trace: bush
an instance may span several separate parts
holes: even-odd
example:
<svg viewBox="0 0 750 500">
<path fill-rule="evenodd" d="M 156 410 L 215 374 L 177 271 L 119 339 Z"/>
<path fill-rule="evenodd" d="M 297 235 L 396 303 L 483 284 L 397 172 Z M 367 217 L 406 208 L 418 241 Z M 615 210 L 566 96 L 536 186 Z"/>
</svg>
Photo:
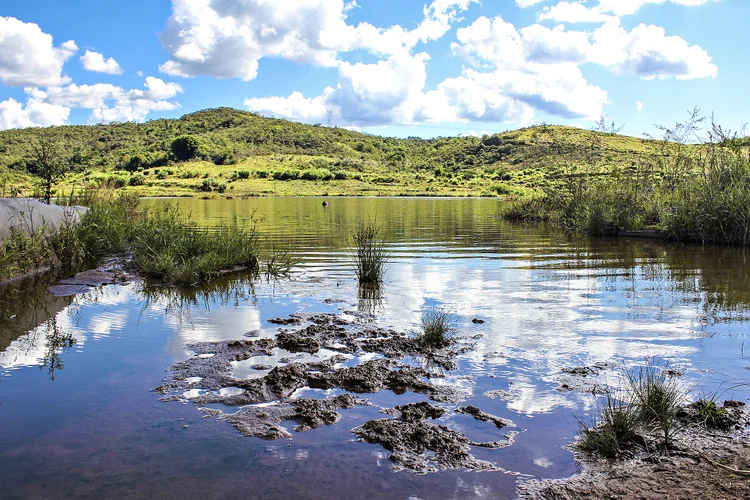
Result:
<svg viewBox="0 0 750 500">
<path fill-rule="evenodd" d="M 301 172 L 300 178 L 304 180 L 319 181 L 325 181 L 332 180 L 335 176 L 327 169 L 311 169 Z"/>
<path fill-rule="evenodd" d="M 250 171 L 245 170 L 241 170 L 237 172 L 239 179 L 248 179 L 250 176 Z"/>
<path fill-rule="evenodd" d="M 145 181 L 145 179 L 143 175 L 139 174 L 136 174 L 131 176 L 128 182 L 129 186 L 140 186 L 144 185 Z"/>
<path fill-rule="evenodd" d="M 214 188 L 218 187 L 218 184 L 216 180 L 212 178 L 208 178 L 210 179 L 204 179 L 201 184 L 198 188 L 199 191 L 206 192 L 210 192 L 214 190 Z"/>
<path fill-rule="evenodd" d="M 197 157 L 202 152 L 203 146 L 199 139 L 191 135 L 181 135 L 173 140 L 170 146 L 170 148 L 173 154 L 178 161 L 187 161 Z"/>
<path fill-rule="evenodd" d="M 597 414 L 591 426 L 579 421 L 580 426 L 578 438 L 574 446 L 581 451 L 589 453 L 595 453 L 606 458 L 615 458 L 630 452 L 640 440 L 638 432 L 639 420 L 638 409 L 628 401 L 621 401 L 616 399 L 613 394 L 607 392 L 604 404 L 598 408 Z"/>
<path fill-rule="evenodd" d="M 274 180 L 279 180 L 283 181 L 288 180 L 294 180 L 300 177 L 300 171 L 296 169 L 286 169 L 284 170 L 274 170 L 271 174 Z"/>
</svg>

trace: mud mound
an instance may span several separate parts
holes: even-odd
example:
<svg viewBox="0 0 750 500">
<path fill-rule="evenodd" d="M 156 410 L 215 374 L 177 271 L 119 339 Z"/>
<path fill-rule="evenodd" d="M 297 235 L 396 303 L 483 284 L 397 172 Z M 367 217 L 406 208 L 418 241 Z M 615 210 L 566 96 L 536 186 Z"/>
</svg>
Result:
<svg viewBox="0 0 750 500">
<path fill-rule="evenodd" d="M 512 444 L 510 439 L 500 442 L 477 443 L 470 440 L 463 434 L 445 426 L 426 422 L 427 418 L 435 419 L 443 415 L 444 410 L 425 402 L 397 406 L 396 410 L 401 413 L 400 418 L 389 418 L 369 421 L 352 430 L 361 440 L 374 444 L 379 444 L 391 452 L 390 459 L 396 464 L 393 469 L 400 470 L 407 469 L 422 474 L 447 469 L 495 470 L 496 466 L 489 462 L 477 459 L 470 454 L 471 447 L 500 448 Z"/>
</svg>

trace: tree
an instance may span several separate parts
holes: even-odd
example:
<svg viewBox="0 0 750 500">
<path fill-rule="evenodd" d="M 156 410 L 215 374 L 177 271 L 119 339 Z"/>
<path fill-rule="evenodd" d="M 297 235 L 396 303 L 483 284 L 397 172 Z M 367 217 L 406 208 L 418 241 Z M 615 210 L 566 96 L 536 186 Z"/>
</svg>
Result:
<svg viewBox="0 0 750 500">
<path fill-rule="evenodd" d="M 44 197 L 46 204 L 50 203 L 53 187 L 58 181 L 62 180 L 69 171 L 71 167 L 68 158 L 63 157 L 57 144 L 52 138 L 46 135 L 42 135 L 32 147 L 32 155 L 27 164 L 27 170 L 31 173 L 39 177 L 44 191 Z"/>
<path fill-rule="evenodd" d="M 202 143 L 195 137 L 191 135 L 181 135 L 173 140 L 171 144 L 171 150 L 178 161 L 187 161 L 194 158 L 199 155 L 202 151 L 204 149 Z"/>
</svg>

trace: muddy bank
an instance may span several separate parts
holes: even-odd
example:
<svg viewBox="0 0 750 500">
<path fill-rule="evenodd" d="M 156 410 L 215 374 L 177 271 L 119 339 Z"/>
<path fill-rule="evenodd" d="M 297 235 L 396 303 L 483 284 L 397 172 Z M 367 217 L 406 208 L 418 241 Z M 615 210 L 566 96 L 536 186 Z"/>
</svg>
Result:
<svg viewBox="0 0 750 500">
<path fill-rule="evenodd" d="M 622 460 L 606 460 L 587 455 L 576 455 L 582 467 L 582 472 L 566 479 L 541 481 L 529 481 L 519 485 L 518 492 L 522 498 L 537 500 L 547 499 L 562 500 L 572 500 L 584 498 L 599 499 L 639 500 L 712 498 L 721 499 L 750 499 L 750 436 L 746 430 L 749 421 L 747 409 L 728 401 L 724 406 L 732 412 L 730 428 L 725 430 L 710 429 L 694 424 L 678 434 L 673 447 L 667 452 L 652 452 L 640 451 L 630 458 Z M 686 423 L 690 423 L 689 406 L 684 417 Z"/>
<path fill-rule="evenodd" d="M 483 442 L 474 442 L 461 433 L 445 426 L 427 422 L 427 418 L 434 419 L 439 418 L 444 414 L 445 410 L 425 402 L 396 406 L 395 411 L 401 415 L 396 418 L 388 418 L 368 421 L 364 425 L 354 428 L 352 432 L 362 440 L 374 444 L 379 444 L 391 452 L 389 458 L 395 463 L 394 470 L 408 469 L 423 474 L 445 469 L 496 470 L 496 466 L 489 462 L 477 459 L 469 453 L 472 447 L 493 448 L 503 448 L 512 444 L 513 433 L 507 435 L 503 441 Z"/>
<path fill-rule="evenodd" d="M 65 297 L 74 296 L 79 294 L 86 293 L 92 289 L 105 285 L 118 284 L 125 284 L 129 282 L 134 278 L 134 274 L 127 270 L 129 264 L 125 259 L 119 258 L 112 258 L 107 260 L 105 264 L 94 269 L 82 271 L 70 277 L 64 278 L 48 288 L 49 294 L 58 297 Z"/>
</svg>

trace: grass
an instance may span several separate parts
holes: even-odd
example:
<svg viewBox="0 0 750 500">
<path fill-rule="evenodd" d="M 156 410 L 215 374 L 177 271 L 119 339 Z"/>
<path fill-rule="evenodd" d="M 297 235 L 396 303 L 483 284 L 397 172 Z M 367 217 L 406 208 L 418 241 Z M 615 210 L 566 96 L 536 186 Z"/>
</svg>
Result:
<svg viewBox="0 0 750 500">
<path fill-rule="evenodd" d="M 29 235 L 14 229 L 10 239 L 0 244 L 0 281 L 46 267 L 60 267 L 69 272 L 95 265 L 102 257 L 115 254 L 130 254 L 136 271 L 149 278 L 180 286 L 197 286 L 231 270 L 244 269 L 257 272 L 259 268 L 258 256 L 260 252 L 259 237 L 253 226 L 240 224 L 236 219 L 229 225 L 208 229 L 199 227 L 175 207 L 168 206 L 160 210 L 149 211 L 140 207 L 138 198 L 131 196 L 112 196 L 98 199 L 82 217 L 80 223 L 74 223 L 72 218 L 64 222 L 57 233 L 44 237 L 44 228 L 38 228 Z M 282 255 L 271 256 L 270 269 L 277 274 L 285 270 Z"/>
<path fill-rule="evenodd" d="M 682 142 L 662 142 L 662 156 L 645 156 L 626 169 L 594 163 L 593 169 L 602 168 L 601 175 L 575 168 L 568 169 L 557 182 L 546 187 L 544 195 L 531 197 L 506 207 L 500 215 L 505 218 L 520 220 L 548 220 L 569 232 L 593 235 L 615 235 L 623 231 L 655 229 L 673 240 L 745 246 L 750 245 L 750 151 L 745 140 L 733 133 L 723 131 L 720 126 L 712 123 L 706 137 L 700 139 L 701 144 L 695 145 Z M 690 123 L 666 130 L 665 137 L 673 139 L 678 135 L 673 131 L 694 128 L 695 115 L 691 115 Z"/>
<path fill-rule="evenodd" d="M 648 365 L 626 374 L 627 386 L 615 397 L 611 391 L 607 391 L 604 401 L 599 404 L 592 425 L 581 422 L 575 448 L 583 452 L 592 453 L 608 458 L 616 458 L 627 454 L 637 447 L 647 444 L 644 436 L 658 435 L 660 448 L 667 450 L 673 447 L 675 436 L 685 425 L 680 416 L 684 411 L 688 393 L 687 389 L 674 378 L 670 377 L 666 368 L 658 365 L 652 360 Z"/>
<path fill-rule="evenodd" d="M 360 284 L 377 284 L 382 283 L 386 270 L 386 266 L 388 254 L 385 242 L 379 238 L 380 229 L 375 220 L 368 222 L 360 221 L 352 237 L 352 242 L 354 253 L 354 261 L 355 271 Z"/>
<path fill-rule="evenodd" d="M 637 404 L 638 420 L 645 426 L 658 430 L 661 434 L 663 447 L 667 449 L 672 446 L 674 436 L 680 427 L 678 415 L 686 401 L 688 394 L 687 389 L 675 378 L 669 376 L 667 370 L 653 364 L 643 367 L 636 372 L 628 373 L 629 388 Z"/>
<path fill-rule="evenodd" d="M 421 344 L 428 347 L 443 347 L 449 344 L 456 331 L 455 322 L 446 310 L 436 308 L 422 309 L 420 324 L 420 331 L 417 337 L 417 341 Z"/>
<path fill-rule="evenodd" d="M 606 458 L 616 458 L 627 454 L 633 450 L 639 441 L 639 415 L 636 407 L 629 402 L 618 400 L 611 392 L 607 392 L 605 402 L 598 408 L 597 415 L 591 425 L 587 425 L 583 422 L 579 421 L 580 426 L 578 439 L 575 444 L 576 448 L 582 452 L 595 453 Z"/>
</svg>

